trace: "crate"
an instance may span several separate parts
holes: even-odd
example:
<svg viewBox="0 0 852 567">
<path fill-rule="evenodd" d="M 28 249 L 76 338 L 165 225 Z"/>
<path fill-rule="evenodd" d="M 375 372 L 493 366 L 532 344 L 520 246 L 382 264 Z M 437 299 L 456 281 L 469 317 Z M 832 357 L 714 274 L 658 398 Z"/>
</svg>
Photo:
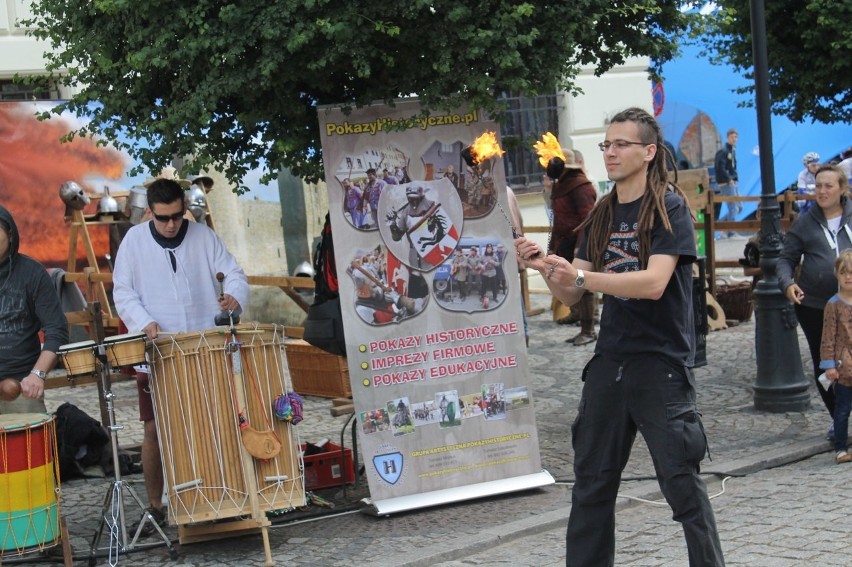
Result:
<svg viewBox="0 0 852 567">
<path fill-rule="evenodd" d="M 331 354 L 313 346 L 303 340 L 286 340 L 285 345 L 285 350 L 293 387 L 296 392 L 303 395 L 315 396 L 332 398 L 352 396 L 347 359 L 343 357 Z"/>
<path fill-rule="evenodd" d="M 743 321 L 747 321 L 751 318 L 754 308 L 752 287 L 750 282 L 741 282 L 728 284 L 728 283 L 717 282 L 717 288 L 716 299 L 724 311 L 726 319 Z"/>
<path fill-rule="evenodd" d="M 355 484 L 355 474 L 351 449 L 343 447 L 343 458 L 341 467 L 341 447 L 331 442 L 327 442 L 323 447 L 329 450 L 326 452 L 303 457 L 304 465 L 304 481 L 305 489 L 309 491 L 319 489 L 340 486 L 344 484 L 343 474 L 347 484 Z M 306 447 L 303 443 L 300 448 L 304 451 Z"/>
</svg>

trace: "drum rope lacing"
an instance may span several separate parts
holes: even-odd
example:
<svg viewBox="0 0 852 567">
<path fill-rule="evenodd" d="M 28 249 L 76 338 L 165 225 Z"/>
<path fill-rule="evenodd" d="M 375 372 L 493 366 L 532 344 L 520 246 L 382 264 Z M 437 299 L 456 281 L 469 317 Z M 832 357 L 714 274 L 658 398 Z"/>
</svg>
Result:
<svg viewBox="0 0 852 567">
<path fill-rule="evenodd" d="M 234 468 L 234 463 L 243 460 L 230 441 L 232 422 L 236 422 L 237 399 L 233 388 L 225 383 L 231 373 L 222 330 L 215 332 L 199 332 L 175 337 L 169 342 L 154 343 L 151 362 L 155 412 L 162 421 L 173 425 L 159 430 L 164 450 L 164 466 L 172 488 L 169 494 L 170 514 L 178 524 L 233 515 L 234 509 L 243 510 L 250 495 L 240 484 L 243 472 Z M 289 375 L 284 364 L 283 327 L 274 325 L 262 333 L 258 326 L 246 332 L 241 352 L 245 367 L 251 374 L 253 392 L 246 408 L 249 418 L 271 404 L 274 397 L 289 388 Z M 301 489 L 304 474 L 301 463 L 297 430 L 282 423 L 275 437 L 288 440 L 282 447 L 281 457 L 259 462 L 253 468 L 257 477 L 258 495 L 269 510 L 287 507 Z"/>
</svg>

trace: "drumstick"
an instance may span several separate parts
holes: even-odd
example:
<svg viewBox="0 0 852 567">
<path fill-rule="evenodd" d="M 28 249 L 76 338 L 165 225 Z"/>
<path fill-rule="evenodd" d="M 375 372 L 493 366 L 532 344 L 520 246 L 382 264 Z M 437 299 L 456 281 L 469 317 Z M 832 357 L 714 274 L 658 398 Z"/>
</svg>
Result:
<svg viewBox="0 0 852 567">
<path fill-rule="evenodd" d="M 223 325 L 229 325 L 233 328 L 234 323 L 239 323 L 239 311 L 223 310 L 216 314 L 214 318 L 214 324 L 218 326 Z M 224 299 L 224 291 L 223 282 L 226 276 L 221 272 L 217 272 L 216 277 L 219 287 L 220 294 L 218 298 L 220 302 Z"/>
<path fill-rule="evenodd" d="M 225 274 L 221 272 L 217 272 L 216 277 L 217 281 L 219 285 L 219 289 L 220 293 L 219 298 L 220 300 L 224 298 L 224 293 L 223 282 L 225 278 Z"/>
<path fill-rule="evenodd" d="M 242 329 L 236 328 L 236 332 L 239 334 L 261 334 L 265 331 L 260 330 L 246 329 Z M 210 335 L 217 334 L 219 335 L 230 334 L 230 330 L 224 330 L 210 329 L 204 332 Z M 160 331 L 157 336 L 175 336 L 183 334 L 189 333 L 185 331 L 175 332 L 170 332 Z"/>
<path fill-rule="evenodd" d="M 13 378 L 0 380 L 0 399 L 7 401 L 14 401 L 21 393 L 20 381 Z"/>
</svg>

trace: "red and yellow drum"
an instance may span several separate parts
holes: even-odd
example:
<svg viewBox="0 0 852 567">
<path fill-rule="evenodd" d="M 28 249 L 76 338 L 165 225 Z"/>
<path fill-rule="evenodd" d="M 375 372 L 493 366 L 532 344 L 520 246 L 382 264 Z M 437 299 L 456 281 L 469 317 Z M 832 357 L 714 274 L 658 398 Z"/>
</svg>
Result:
<svg viewBox="0 0 852 567">
<path fill-rule="evenodd" d="M 13 552 L 19 555 L 31 549 L 42 549 L 57 544 L 60 537 L 58 495 L 58 463 L 56 449 L 55 418 L 45 413 L 0 415 L 0 558 Z"/>
</svg>

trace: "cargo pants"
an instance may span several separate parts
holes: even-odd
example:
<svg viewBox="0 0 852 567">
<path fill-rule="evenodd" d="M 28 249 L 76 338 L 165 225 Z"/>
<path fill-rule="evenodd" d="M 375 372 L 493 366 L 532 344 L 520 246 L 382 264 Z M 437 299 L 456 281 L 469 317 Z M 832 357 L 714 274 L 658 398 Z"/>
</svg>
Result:
<svg viewBox="0 0 852 567">
<path fill-rule="evenodd" d="M 572 503 L 566 538 L 566 567 L 605 567 L 614 565 L 615 545 L 615 505 L 622 472 L 628 461 L 637 430 L 642 434 L 650 451 L 660 488 L 672 510 L 674 520 L 682 524 L 691 567 L 722 567 L 724 561 L 714 516 L 703 479 L 699 475 L 699 464 L 707 451 L 707 441 L 696 405 L 694 377 L 691 369 L 661 355 L 650 355 L 619 362 L 596 354 L 583 370 L 584 385 L 577 418 L 572 426 L 575 482 L 572 492 Z"/>
</svg>

